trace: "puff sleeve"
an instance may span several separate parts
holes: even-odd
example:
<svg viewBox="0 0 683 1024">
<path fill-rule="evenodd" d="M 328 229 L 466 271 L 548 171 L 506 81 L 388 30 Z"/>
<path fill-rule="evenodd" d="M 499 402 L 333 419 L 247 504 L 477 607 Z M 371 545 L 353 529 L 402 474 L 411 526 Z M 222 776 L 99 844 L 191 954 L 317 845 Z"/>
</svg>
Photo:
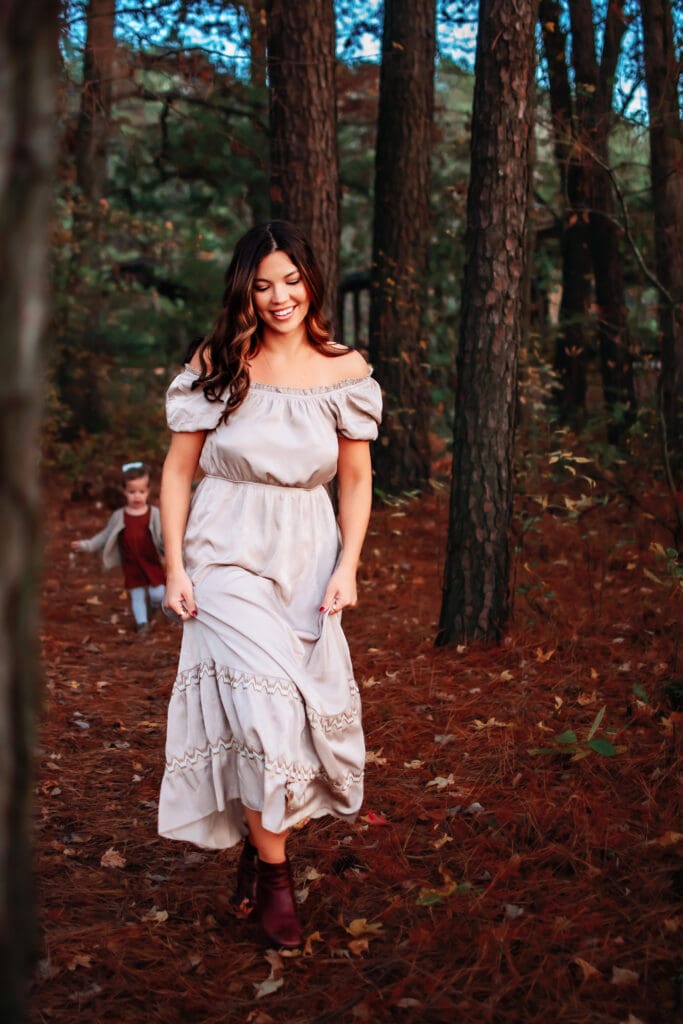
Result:
<svg viewBox="0 0 683 1024">
<path fill-rule="evenodd" d="M 223 401 L 213 402 L 208 400 L 201 388 L 191 389 L 199 374 L 187 365 L 184 370 L 171 382 L 166 395 L 166 415 L 169 428 L 175 432 L 189 432 L 215 429 L 220 421 L 224 405 Z"/>
<path fill-rule="evenodd" d="M 378 428 L 381 420 L 382 404 L 381 388 L 369 373 L 367 377 L 352 381 L 335 395 L 335 412 L 338 434 L 352 440 L 375 440 L 378 435 Z"/>
</svg>

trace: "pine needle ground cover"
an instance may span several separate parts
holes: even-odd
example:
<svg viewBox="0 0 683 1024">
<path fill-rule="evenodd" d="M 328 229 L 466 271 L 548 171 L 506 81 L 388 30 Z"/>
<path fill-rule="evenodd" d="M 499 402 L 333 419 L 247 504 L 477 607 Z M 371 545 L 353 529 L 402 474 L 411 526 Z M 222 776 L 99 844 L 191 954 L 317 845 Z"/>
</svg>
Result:
<svg viewBox="0 0 683 1024">
<path fill-rule="evenodd" d="M 513 621 L 499 649 L 472 645 L 434 650 L 448 509 L 445 491 L 374 512 L 361 570 L 361 605 L 344 619 L 363 699 L 368 755 L 366 804 L 354 826 L 323 819 L 295 832 L 290 843 L 306 943 L 299 953 L 285 956 L 257 945 L 252 924 L 234 915 L 229 904 L 237 851 L 210 853 L 158 839 L 155 830 L 167 700 L 174 677 L 180 636 L 176 627 L 157 618 L 145 638 L 135 636 L 119 577 L 102 575 L 96 561 L 69 555 L 69 540 L 92 533 L 107 512 L 70 499 L 68 487 L 50 488 L 44 587 L 43 639 L 46 683 L 36 778 L 36 868 L 40 910 L 40 950 L 32 991 L 32 1022 L 119 1024 L 321 1024 L 325 1022 L 653 1024 L 682 1020 L 683 883 L 681 589 L 667 544 L 667 502 L 655 484 L 634 503 L 614 493 L 582 507 L 548 505 L 531 518 L 528 500 L 520 498 L 516 518 Z"/>
</svg>

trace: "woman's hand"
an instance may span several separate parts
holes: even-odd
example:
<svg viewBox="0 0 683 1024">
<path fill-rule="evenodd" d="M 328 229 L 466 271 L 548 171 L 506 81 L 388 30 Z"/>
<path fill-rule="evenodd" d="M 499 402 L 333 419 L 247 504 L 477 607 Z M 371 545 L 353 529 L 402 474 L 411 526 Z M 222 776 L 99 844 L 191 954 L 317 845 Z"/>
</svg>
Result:
<svg viewBox="0 0 683 1024">
<path fill-rule="evenodd" d="M 193 585 L 185 570 L 172 573 L 167 576 L 164 603 L 165 607 L 177 615 L 183 622 L 198 615 L 194 597 Z"/>
<path fill-rule="evenodd" d="M 344 608 L 357 606 L 356 572 L 340 565 L 331 576 L 320 610 L 322 612 L 327 612 L 331 615 L 341 612 Z"/>
</svg>

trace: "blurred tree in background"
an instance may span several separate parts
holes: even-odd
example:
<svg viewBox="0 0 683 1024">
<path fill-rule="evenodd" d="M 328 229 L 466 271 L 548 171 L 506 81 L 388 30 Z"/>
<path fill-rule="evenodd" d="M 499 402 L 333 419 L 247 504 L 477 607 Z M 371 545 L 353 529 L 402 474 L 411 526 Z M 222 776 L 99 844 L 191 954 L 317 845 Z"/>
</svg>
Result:
<svg viewBox="0 0 683 1024">
<path fill-rule="evenodd" d="M 0 12 L 0 63 L 3 87 L 0 91 L 0 287 L 3 371 L 0 387 L 0 503 L 3 519 L 0 559 L 0 1019 L 7 1024 L 17 1024 L 25 1019 L 28 972 L 36 947 L 31 870 L 32 768 L 39 686 L 38 598 L 39 594 L 40 506 L 37 452 L 41 409 L 44 336 L 48 318 L 48 222 L 54 158 L 55 96 L 59 11 L 57 0 L 10 0 Z"/>
</svg>

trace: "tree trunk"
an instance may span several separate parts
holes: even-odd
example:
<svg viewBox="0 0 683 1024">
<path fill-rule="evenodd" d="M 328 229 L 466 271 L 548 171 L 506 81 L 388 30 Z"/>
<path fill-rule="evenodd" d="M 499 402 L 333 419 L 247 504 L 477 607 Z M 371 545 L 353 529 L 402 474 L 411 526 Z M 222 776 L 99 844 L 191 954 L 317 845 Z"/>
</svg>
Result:
<svg viewBox="0 0 683 1024">
<path fill-rule="evenodd" d="M 574 124 L 574 109 L 566 57 L 567 41 L 560 22 L 561 6 L 558 0 L 541 0 L 539 14 L 549 79 L 555 156 L 560 176 L 563 216 L 561 240 L 562 268 L 562 294 L 554 364 L 560 379 L 556 398 L 563 421 L 576 426 L 580 424 L 585 405 L 588 355 L 591 347 L 588 324 L 592 275 L 588 216 L 583 213 L 587 206 L 587 178 L 577 152 Z"/>
<path fill-rule="evenodd" d="M 581 152 L 584 156 L 583 165 L 589 181 L 589 234 L 595 284 L 595 295 L 598 312 L 598 331 L 608 439 L 617 445 L 636 416 L 636 401 L 633 373 L 632 347 L 628 332 L 619 229 L 615 222 L 615 206 L 611 180 L 608 172 L 609 160 L 608 140 L 612 121 L 613 84 L 621 41 L 626 25 L 623 13 L 623 0 L 617 0 L 609 5 L 606 18 L 602 57 L 599 65 L 596 57 L 593 18 L 592 0 L 569 0 Z"/>
<path fill-rule="evenodd" d="M 385 0 L 376 155 L 373 255 L 369 331 L 371 356 L 384 392 L 385 410 L 381 442 L 375 447 L 374 462 L 377 488 L 393 494 L 428 487 L 430 470 L 429 426 L 430 408 L 427 371 L 427 343 L 423 329 L 430 222 L 430 158 L 433 129 L 436 0 Z"/>
<path fill-rule="evenodd" d="M 328 298 L 327 312 L 335 325 L 337 316 L 339 225 L 339 189 L 335 73 L 335 21 L 333 0 L 298 0 L 297 4 L 283 0 L 268 0 L 268 72 L 270 87 L 271 174 L 271 214 L 297 223 L 306 233 L 323 271 Z"/>
<path fill-rule="evenodd" d="M 3 376 L 0 386 L 0 502 L 3 526 L 0 543 L 0 1020 L 12 1024 L 24 1020 L 28 969 L 34 948 L 33 896 L 30 869 L 30 828 L 34 721 L 39 677 L 37 611 L 39 530 L 38 459 L 42 341 L 46 322 L 47 249 L 54 148 L 58 13 L 58 0 L 8 0 L 0 15 L 0 119 L 4 127 L 0 137 L 0 304 Z"/>
<path fill-rule="evenodd" d="M 666 431 L 665 444 L 671 482 L 676 490 L 683 491 L 683 126 L 678 105 L 677 78 L 681 66 L 674 49 L 672 10 L 668 0 L 640 0 L 644 32 L 646 77 L 648 94 L 651 173 L 654 213 L 657 276 L 660 283 L 659 318 L 662 352 L 661 392 L 662 414 Z"/>
<path fill-rule="evenodd" d="M 107 160 L 109 143 L 113 74 L 115 50 L 114 28 L 115 20 L 115 0 L 89 0 L 86 13 L 87 31 L 84 58 L 80 113 L 76 133 L 76 162 L 78 183 L 88 199 L 96 201 L 105 195 L 107 179 Z"/>
<path fill-rule="evenodd" d="M 534 32 L 537 10 L 534 0 L 481 0 L 476 62 L 471 169 L 467 211 L 466 262 L 457 368 L 451 503 L 443 598 L 437 644 L 477 639 L 498 640 L 509 615 L 510 526 L 512 507 L 512 464 L 520 307 L 525 258 L 530 140 L 533 129 L 532 84 L 534 69 Z"/>
</svg>

